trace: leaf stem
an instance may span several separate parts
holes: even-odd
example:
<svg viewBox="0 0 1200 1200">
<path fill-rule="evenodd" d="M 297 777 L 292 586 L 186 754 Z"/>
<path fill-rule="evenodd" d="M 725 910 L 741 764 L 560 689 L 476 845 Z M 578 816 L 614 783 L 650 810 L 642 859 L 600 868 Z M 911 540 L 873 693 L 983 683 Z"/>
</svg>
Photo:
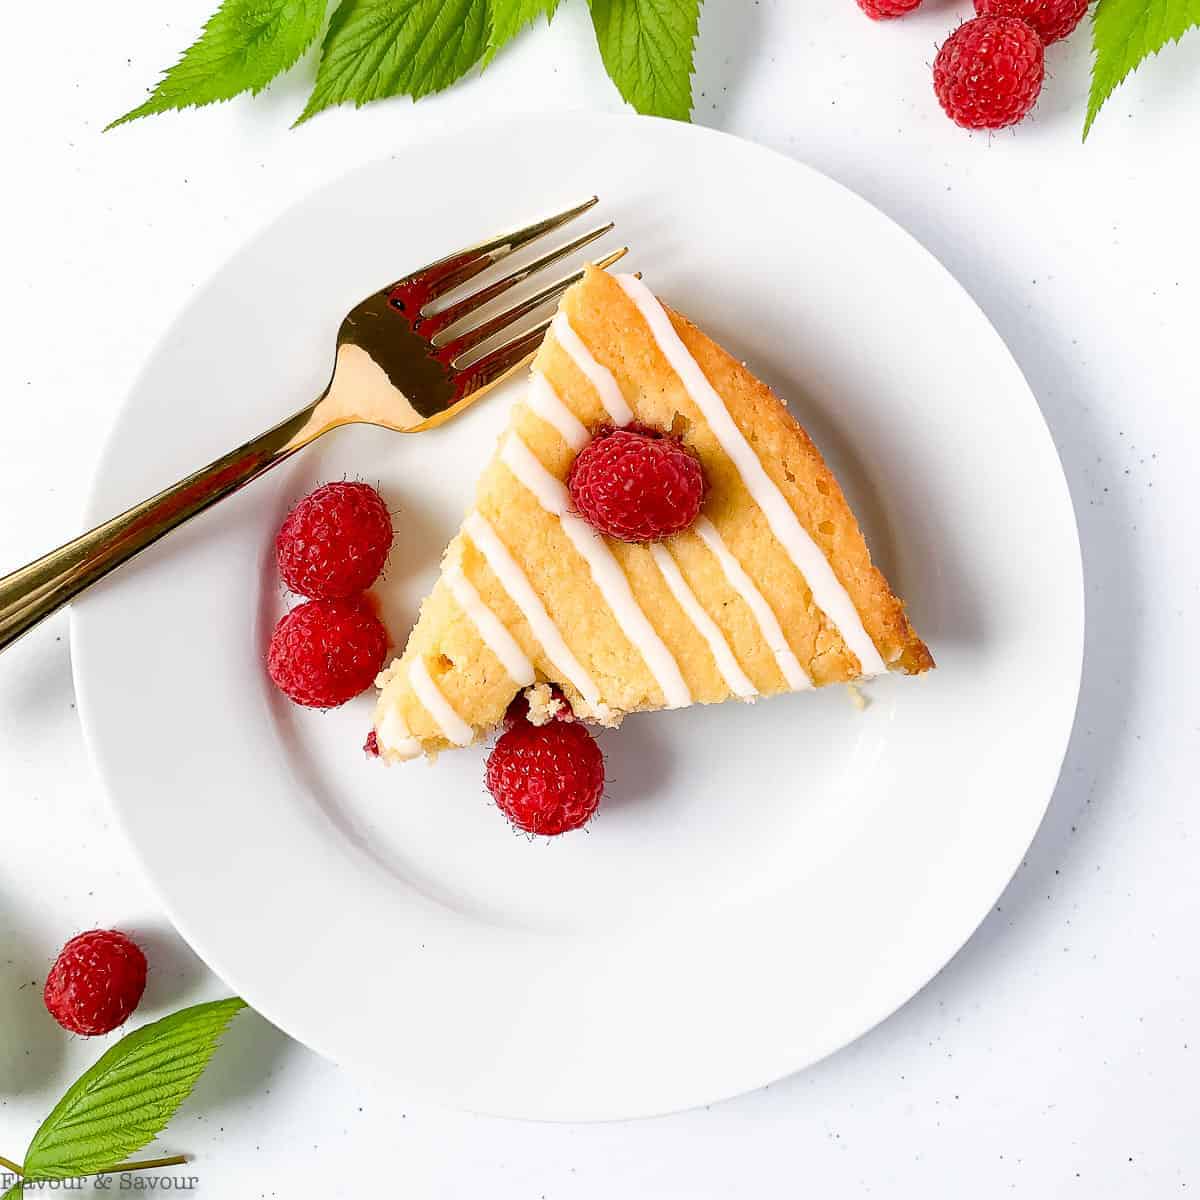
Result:
<svg viewBox="0 0 1200 1200">
<path fill-rule="evenodd" d="M 185 1164 L 189 1161 L 188 1156 L 182 1154 L 163 1157 L 158 1159 L 123 1162 L 102 1170 L 75 1177 L 82 1178 L 133 1171 L 152 1169 Z"/>
<path fill-rule="evenodd" d="M 189 1160 L 187 1155 L 179 1154 L 148 1160 L 126 1161 L 101 1170 L 70 1176 L 70 1178 L 86 1178 L 118 1173 L 153 1169 L 186 1164 Z M 25 1174 L 22 1168 L 6 1158 L 0 1155 L 0 1167 L 24 1180 Z"/>
</svg>

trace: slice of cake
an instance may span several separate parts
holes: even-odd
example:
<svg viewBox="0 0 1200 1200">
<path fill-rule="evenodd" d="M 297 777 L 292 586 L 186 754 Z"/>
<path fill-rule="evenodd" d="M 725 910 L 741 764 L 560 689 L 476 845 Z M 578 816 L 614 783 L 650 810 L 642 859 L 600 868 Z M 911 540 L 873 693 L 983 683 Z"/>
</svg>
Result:
<svg viewBox="0 0 1200 1200">
<path fill-rule="evenodd" d="M 592 270 L 568 292 L 536 358 L 529 387 L 477 488 L 476 503 L 446 551 L 440 579 L 424 603 L 403 655 L 380 674 L 375 726 L 381 756 L 393 761 L 470 744 L 499 724 L 515 695 L 529 691 L 531 719 L 549 716 L 557 691 L 582 719 L 615 726 L 626 713 L 773 695 L 895 670 L 918 675 L 934 665 L 881 572 L 873 565 L 862 533 L 831 472 L 808 436 L 770 389 L 684 318 L 665 308 L 639 279 Z M 655 542 L 637 543 L 600 535 L 577 511 L 566 483 L 577 456 L 597 435 L 628 426 L 673 437 L 703 468 L 703 510 L 687 528 Z"/>
</svg>

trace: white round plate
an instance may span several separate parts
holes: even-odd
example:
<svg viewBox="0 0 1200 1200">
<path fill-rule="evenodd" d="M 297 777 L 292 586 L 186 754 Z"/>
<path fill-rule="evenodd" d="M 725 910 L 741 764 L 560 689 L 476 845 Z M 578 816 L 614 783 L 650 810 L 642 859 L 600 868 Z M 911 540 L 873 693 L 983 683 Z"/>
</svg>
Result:
<svg viewBox="0 0 1200 1200">
<path fill-rule="evenodd" d="M 520 384 L 513 383 L 443 430 L 408 438 L 364 427 L 335 434 L 149 552 L 76 605 L 73 654 L 83 726 L 116 811 L 171 919 L 211 967 L 268 1019 L 324 1055 L 422 1096 L 471 1110 L 547 1119 L 602 1119 L 654 1114 L 714 1101 L 778 1079 L 847 1044 L 908 1000 L 958 949 L 997 899 L 1035 832 L 1055 785 L 1077 701 L 1083 622 L 1080 554 L 1069 495 L 1050 437 L 1021 373 L 979 309 L 931 256 L 880 213 L 835 183 L 770 151 L 700 128 L 641 119 L 572 115 L 479 126 L 363 168 L 299 203 L 237 254 L 196 297 L 153 356 L 103 455 L 88 516 L 100 520 L 301 406 L 326 383 L 338 319 L 362 295 L 440 254 L 596 193 L 649 284 L 747 362 L 786 398 L 842 478 L 875 550 L 940 664 L 929 678 L 878 680 L 861 714 L 843 690 L 636 718 L 603 737 L 611 787 L 587 832 L 536 843 L 512 833 L 483 792 L 483 748 L 387 770 L 361 753 L 372 701 L 366 696 L 329 715 L 296 710 L 271 689 L 261 659 L 284 601 L 272 564 L 273 536 L 288 505 L 320 481 L 349 475 L 378 482 L 396 515 L 397 541 L 381 593 L 391 633 L 401 644 Z"/>
</svg>

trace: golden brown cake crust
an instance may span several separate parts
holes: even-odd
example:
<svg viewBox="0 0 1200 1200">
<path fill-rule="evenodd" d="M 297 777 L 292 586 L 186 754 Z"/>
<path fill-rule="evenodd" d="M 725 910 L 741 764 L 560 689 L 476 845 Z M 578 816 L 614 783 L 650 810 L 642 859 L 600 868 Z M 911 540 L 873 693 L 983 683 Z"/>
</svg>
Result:
<svg viewBox="0 0 1200 1200">
<path fill-rule="evenodd" d="M 788 415 L 784 421 L 777 416 L 784 403 L 763 383 L 681 315 L 668 308 L 674 326 L 710 381 L 730 406 L 744 434 L 758 429 L 756 449 L 769 475 L 788 500 L 808 533 L 820 545 L 853 601 L 866 628 L 888 667 L 910 674 L 920 674 L 935 667 L 933 656 L 911 626 L 902 601 L 894 594 L 882 572 L 873 564 L 866 541 L 838 482 L 804 428 Z"/>
<path fill-rule="evenodd" d="M 597 712 L 568 679 L 483 550 L 464 530 L 452 540 L 445 555 L 443 576 L 425 602 L 403 656 L 381 675 L 376 725 L 387 758 L 445 749 L 450 743 L 411 685 L 409 669 L 418 656 L 447 703 L 478 734 L 496 725 L 520 687 L 451 591 L 446 571 L 467 579 L 541 679 L 559 683 L 575 711 L 592 718 L 663 707 L 667 698 L 647 659 L 606 600 L 598 581 L 553 514 L 514 475 L 498 451 L 480 477 L 473 511 L 484 518 L 539 598 L 566 647 L 589 674 L 605 706 Z M 709 488 L 703 512 L 767 604 L 799 666 L 816 685 L 859 678 L 862 665 L 815 601 L 806 579 L 776 538 L 735 467 L 619 281 L 593 268 L 565 296 L 560 308 L 589 352 L 611 375 L 638 422 L 674 431 L 703 464 Z M 813 443 L 771 390 L 685 318 L 667 310 L 676 331 L 802 525 L 830 563 L 886 665 L 911 674 L 929 670 L 934 663 L 881 572 L 873 565 L 863 536 L 842 492 Z M 661 544 L 758 695 L 790 691 L 778 653 L 768 646 L 757 614 L 696 531 L 690 529 Z M 613 560 L 687 687 L 692 702 L 714 703 L 731 697 L 730 686 L 705 635 L 683 609 L 648 547 L 605 541 Z M 611 421 L 596 385 L 551 329 L 534 361 L 556 398 L 591 434 Z M 555 425 L 523 401 L 515 404 L 509 429 L 553 479 L 565 480 L 576 451 Z"/>
<path fill-rule="evenodd" d="M 839 485 L 812 440 L 771 389 L 685 317 L 664 304 L 677 332 L 757 453 L 762 464 L 814 541 L 823 549 L 888 666 L 912 675 L 934 667 L 932 655 L 911 626 L 902 603 L 873 563 L 863 535 Z M 703 420 L 656 344 L 634 304 L 614 277 L 592 268 L 583 284 L 565 297 L 563 306 L 580 332 L 598 347 L 620 346 L 624 362 L 609 362 L 627 394 L 638 383 L 641 393 L 636 411 L 651 411 L 655 423 L 669 427 L 676 411 L 684 411 L 694 423 Z M 717 469 L 730 494 L 754 508 L 731 463 L 714 444 L 702 456 L 710 476 Z M 548 341 L 538 356 L 553 360 L 563 352 Z"/>
</svg>

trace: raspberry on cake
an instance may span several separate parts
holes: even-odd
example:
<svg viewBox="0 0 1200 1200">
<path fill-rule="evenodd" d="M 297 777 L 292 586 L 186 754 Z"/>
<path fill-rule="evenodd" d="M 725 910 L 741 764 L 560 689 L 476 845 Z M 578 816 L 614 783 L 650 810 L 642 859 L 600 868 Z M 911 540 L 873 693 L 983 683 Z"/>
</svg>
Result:
<svg viewBox="0 0 1200 1200">
<path fill-rule="evenodd" d="M 701 465 L 678 440 L 665 433 L 636 426 L 619 429 L 603 429 L 579 452 L 566 479 L 571 499 L 578 513 L 601 533 L 625 542 L 656 542 L 691 525 L 699 513 L 706 489 Z"/>
<path fill-rule="evenodd" d="M 770 389 L 684 318 L 662 306 L 640 279 L 591 269 L 564 297 L 536 359 L 526 398 L 514 407 L 508 430 L 479 481 L 474 507 L 445 552 L 441 577 L 426 600 L 403 655 L 380 674 L 375 726 L 381 756 L 392 762 L 471 743 L 502 723 L 514 697 L 532 687 L 535 706 L 553 684 L 579 719 L 615 725 L 626 713 L 773 695 L 895 670 L 915 675 L 931 669 L 933 661 L 871 556 L 841 489 L 808 436 Z M 601 507 L 620 516 L 619 535 L 668 534 L 659 541 L 628 541 L 598 532 L 601 517 L 573 499 L 567 483 L 577 459 L 598 434 L 625 427 L 680 434 L 666 445 L 674 461 L 665 472 L 641 448 L 616 464 L 617 476 L 641 462 L 656 479 L 682 480 L 689 496 L 695 488 L 675 452 L 699 465 L 702 511 L 680 504 L 681 520 L 659 530 L 655 513 L 643 527 L 609 495 Z M 646 482 L 628 474 L 623 483 L 635 494 Z"/>
</svg>

